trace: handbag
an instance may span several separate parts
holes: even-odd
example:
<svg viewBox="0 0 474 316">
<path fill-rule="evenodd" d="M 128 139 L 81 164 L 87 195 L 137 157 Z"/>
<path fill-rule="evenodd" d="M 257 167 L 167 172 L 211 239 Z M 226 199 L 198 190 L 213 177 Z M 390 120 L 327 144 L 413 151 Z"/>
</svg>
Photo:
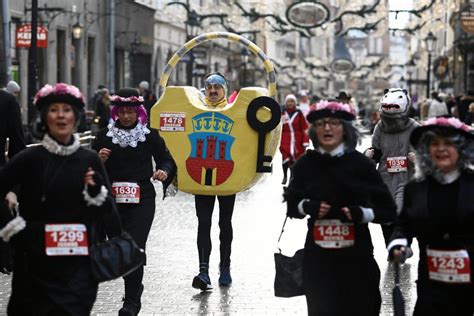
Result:
<svg viewBox="0 0 474 316">
<path fill-rule="evenodd" d="M 276 274 L 275 272 L 274 291 L 275 297 L 291 297 L 304 295 L 303 286 L 303 267 L 304 249 L 297 250 L 293 257 L 286 256 L 281 253 L 281 249 L 279 247 L 279 253 L 274 253 L 275 266 Z M 284 231 L 284 229 L 288 216 L 285 219 L 277 244 L 279 242 Z"/>
<path fill-rule="evenodd" d="M 90 247 L 90 256 L 92 268 L 92 272 L 95 278 L 99 282 L 103 282 L 115 279 L 126 275 L 132 272 L 144 264 L 145 260 L 145 252 L 135 242 L 128 232 L 122 231 L 121 233 L 103 242 L 94 245 Z"/>
</svg>

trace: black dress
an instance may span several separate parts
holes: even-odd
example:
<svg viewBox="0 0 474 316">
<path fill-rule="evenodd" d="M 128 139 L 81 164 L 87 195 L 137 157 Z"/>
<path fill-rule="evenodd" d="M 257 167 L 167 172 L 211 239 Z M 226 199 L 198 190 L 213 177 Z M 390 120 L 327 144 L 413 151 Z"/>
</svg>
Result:
<svg viewBox="0 0 474 316">
<path fill-rule="evenodd" d="M 474 311 L 473 305 L 474 291 L 472 284 L 474 273 L 474 174 L 470 171 L 464 171 L 458 179 L 450 183 L 442 184 L 433 178 L 428 177 L 422 181 L 412 180 L 406 187 L 403 208 L 391 239 L 392 245 L 400 244 L 407 238 L 416 237 L 419 243 L 420 255 L 418 269 L 417 292 L 418 296 L 415 308 L 414 315 L 428 315 L 432 316 L 441 315 L 473 315 Z M 467 252 L 470 264 L 461 257 L 451 260 L 444 256 L 447 252 L 460 254 Z M 464 281 L 470 277 L 470 283 Z"/>
<path fill-rule="evenodd" d="M 98 151 L 102 148 L 107 148 L 111 150 L 111 154 L 105 164 L 106 169 L 113 187 L 126 183 L 130 183 L 139 187 L 140 195 L 138 200 L 136 194 L 132 197 L 134 204 L 127 200 L 117 198 L 117 206 L 125 231 L 129 232 L 139 247 L 145 249 L 147 240 L 153 220 L 155 211 L 155 190 L 150 180 L 154 172 L 152 162 L 152 157 L 156 164 L 156 170 L 160 169 L 168 172 L 168 178 L 163 184 L 164 189 L 170 184 L 176 171 L 176 166 L 172 157 L 158 131 L 137 123 L 130 127 L 124 127 L 118 121 L 99 132 L 93 144 L 93 149 Z M 143 266 L 125 277 L 125 289 L 126 297 L 133 296 L 134 301 L 138 301 L 142 290 Z M 130 190 L 125 188 L 122 190 Z"/>
<path fill-rule="evenodd" d="M 330 156 L 309 149 L 293 166 L 293 175 L 285 195 L 287 202 L 289 216 L 299 217 L 298 206 L 303 199 L 307 199 L 315 206 L 309 211 L 308 228 L 305 247 L 303 270 L 303 283 L 308 305 L 308 314 L 320 316 L 325 315 L 375 315 L 379 315 L 381 300 L 379 289 L 380 272 L 373 256 L 373 247 L 367 223 L 341 223 L 340 207 L 360 206 L 373 209 L 371 221 L 378 223 L 386 223 L 396 220 L 396 206 L 387 187 L 369 159 L 357 151 L 347 152 L 339 156 Z M 331 205 L 331 209 L 324 219 L 317 219 L 320 201 L 324 201 Z"/>
<path fill-rule="evenodd" d="M 86 227 L 89 246 L 98 240 L 103 231 L 102 221 L 105 215 L 118 221 L 114 204 L 104 191 L 93 199 L 84 197 L 84 175 L 89 167 L 101 175 L 106 187 L 108 187 L 107 175 L 100 159 L 96 153 L 81 147 L 77 138 L 68 146 L 61 146 L 46 134 L 42 146 L 31 147 L 21 152 L 8 162 L 0 172 L 0 196 L 3 197 L 14 185 L 19 185 L 22 193 L 19 199 L 20 213 L 26 222 L 26 228 L 13 237 L 11 241 L 15 250 L 15 257 L 11 296 L 8 308 L 9 315 L 44 315 L 48 314 L 65 315 L 89 315 L 96 297 L 98 282 L 92 277 L 88 255 L 51 255 L 46 239 L 49 224 L 55 227 L 65 224 L 78 224 Z M 87 204 L 92 200 L 96 200 L 97 206 Z M 103 201 L 97 200 L 101 196 Z"/>
</svg>

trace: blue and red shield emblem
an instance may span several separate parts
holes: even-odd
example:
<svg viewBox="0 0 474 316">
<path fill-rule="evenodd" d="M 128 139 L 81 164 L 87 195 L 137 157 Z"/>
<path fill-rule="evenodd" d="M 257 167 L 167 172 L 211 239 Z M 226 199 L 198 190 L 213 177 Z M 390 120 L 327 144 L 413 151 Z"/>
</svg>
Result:
<svg viewBox="0 0 474 316">
<path fill-rule="evenodd" d="M 189 157 L 186 161 L 186 168 L 188 173 L 194 181 L 202 185 L 211 186 L 216 186 L 222 184 L 229 178 L 233 171 L 234 163 L 230 155 L 231 148 L 235 138 L 231 136 L 232 129 L 234 121 L 222 114 L 217 112 L 207 112 L 194 116 L 192 119 L 193 133 L 188 135 L 191 145 L 191 152 Z"/>
</svg>

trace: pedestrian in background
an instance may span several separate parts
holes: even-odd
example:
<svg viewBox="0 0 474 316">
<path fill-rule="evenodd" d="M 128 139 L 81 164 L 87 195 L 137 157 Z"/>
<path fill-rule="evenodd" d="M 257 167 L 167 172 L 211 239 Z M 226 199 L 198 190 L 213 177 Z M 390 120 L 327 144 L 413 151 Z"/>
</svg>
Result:
<svg viewBox="0 0 474 316">
<path fill-rule="evenodd" d="M 233 237 L 232 218 L 236 196 L 235 194 L 225 196 L 217 195 L 195 195 L 195 206 L 198 223 L 197 244 L 199 260 L 199 273 L 193 278 L 192 287 L 204 291 L 212 289 L 211 281 L 209 275 L 209 261 L 212 248 L 211 235 L 212 216 L 216 198 L 219 202 L 219 224 L 220 232 L 219 236 L 220 242 L 219 285 L 224 286 L 230 286 L 232 283 L 232 278 L 230 273 L 231 255 L 231 248 Z M 204 105 L 208 108 L 213 110 L 222 108 L 227 105 L 227 81 L 224 75 L 218 72 L 206 74 L 204 85 L 204 95 L 201 96 Z"/>
<path fill-rule="evenodd" d="M 103 129 L 107 127 L 110 122 L 110 97 L 109 90 L 106 88 L 102 88 L 99 93 L 99 95 L 96 101 L 95 106 L 95 110 L 96 116 L 98 120 L 99 129 Z"/>
<path fill-rule="evenodd" d="M 15 81 L 12 80 L 8 82 L 6 87 L 5 90 L 6 91 L 11 94 L 18 98 L 19 93 L 21 90 L 19 84 Z"/>
<path fill-rule="evenodd" d="M 7 158 L 10 159 L 26 147 L 26 144 L 22 128 L 20 107 L 15 95 L 7 90 L 0 90 L 0 149 L 2 152 L 0 159 L 0 170 L 6 164 Z M 5 273 L 10 273 L 12 268 L 11 247 L 0 240 L 0 270 Z M 5 195 L 5 204 L 9 210 L 13 210 L 16 206 L 18 202 L 18 196 L 19 192 L 18 188 L 14 188 Z M 11 82 L 9 82 L 7 87 L 11 91 L 15 91 L 11 89 Z"/>
<path fill-rule="evenodd" d="M 414 312 L 415 316 L 439 316 L 444 315 L 471 316 L 474 312 L 473 304 L 474 288 L 473 284 L 474 268 L 474 198 L 474 174 L 471 168 L 474 154 L 473 143 L 473 136 L 467 126 L 455 118 L 431 118 L 413 131 L 409 140 L 416 149 L 418 172 L 415 179 L 409 182 L 406 187 L 402 211 L 397 221 L 394 233 L 387 248 L 392 261 L 404 263 L 408 249 L 407 240 L 414 237 L 418 240 L 420 253 L 418 266 L 417 299 Z"/>
<path fill-rule="evenodd" d="M 374 165 L 367 157 L 355 150 L 359 135 L 352 122 L 355 118 L 355 113 L 349 105 L 333 101 L 320 101 L 307 117 L 310 124 L 308 131 L 309 137 L 315 146 L 315 150 L 309 150 L 294 164 L 292 177 L 284 195 L 287 205 L 287 216 L 295 218 L 303 218 L 308 216 L 308 229 L 305 246 L 303 268 L 303 287 L 307 302 L 308 315 L 352 315 L 379 316 L 381 304 L 381 297 L 379 289 L 380 271 L 374 258 L 371 237 L 368 227 L 368 222 L 385 223 L 394 221 L 396 216 L 396 206 L 387 187 L 383 182 Z"/>
<path fill-rule="evenodd" d="M 468 125 L 472 125 L 474 122 L 474 102 L 472 102 L 469 106 L 469 110 L 467 114 L 464 122 Z"/>
<path fill-rule="evenodd" d="M 302 112 L 305 117 L 309 113 L 310 109 L 310 101 L 308 95 L 309 94 L 305 91 L 300 91 L 300 100 L 299 100 L 297 108 Z"/>
<path fill-rule="evenodd" d="M 0 90 L 0 149 L 3 153 L 0 157 L 0 169 L 6 162 L 5 150 L 8 150 L 8 158 L 12 157 L 26 147 L 22 126 L 20 107 L 15 96 L 4 90 Z M 9 139 L 8 148 L 6 148 L 6 142 L 7 138 Z"/>
<path fill-rule="evenodd" d="M 457 117 L 458 117 L 460 121 L 464 122 L 466 118 L 468 112 L 469 106 L 473 101 L 474 103 L 474 91 L 470 90 L 467 91 L 467 92 L 457 98 L 457 105 L 456 103 L 457 111 Z"/>
<path fill-rule="evenodd" d="M 158 131 L 147 126 L 147 117 L 142 98 L 134 88 L 123 88 L 118 90 L 116 94 L 111 97 L 112 112 L 111 116 L 113 121 L 108 127 L 99 132 L 93 144 L 93 149 L 97 151 L 105 166 L 110 179 L 124 230 L 129 233 L 140 248 L 146 249 L 146 242 L 152 225 L 156 207 L 155 202 L 156 193 L 150 179 L 163 181 L 164 193 L 174 176 L 176 169 L 173 159 Z M 143 265 L 124 277 L 125 287 L 125 294 L 123 306 L 118 313 L 122 316 L 137 315 L 141 308 L 141 298 L 144 288 L 142 283 L 144 271 Z M 155 160 L 156 167 L 153 171 L 152 160 Z"/>
<path fill-rule="evenodd" d="M 431 94 L 431 99 L 429 103 L 428 113 L 427 118 L 433 118 L 443 116 L 447 116 L 448 114 L 448 109 L 446 104 L 443 99 L 439 96 L 438 92 L 434 91 Z"/>
<path fill-rule="evenodd" d="M 141 81 L 138 87 L 140 95 L 144 98 L 144 102 L 143 104 L 146 110 L 148 118 L 150 118 L 150 113 L 151 109 L 153 106 L 157 101 L 157 99 L 153 92 L 150 90 L 150 86 L 148 81 Z"/>
<path fill-rule="evenodd" d="M 12 158 L 0 172 L 0 195 L 2 199 L 9 190 L 18 185 L 21 191 L 19 209 L 21 215 L 12 219 L 9 211 L 2 210 L 2 219 L 11 219 L 0 231 L 1 238 L 5 241 L 11 241 L 15 250 L 12 288 L 8 309 L 8 315 L 90 315 L 97 294 L 98 282 L 93 278 L 88 247 L 99 241 L 102 234 L 104 216 L 117 223 L 112 227 L 121 227 L 114 204 L 109 195 L 110 189 L 104 167 L 99 157 L 96 153 L 81 147 L 78 136 L 73 133 L 79 117 L 79 110 L 84 107 L 84 99 L 81 93 L 76 87 L 62 83 L 44 86 L 35 96 L 34 103 L 40 114 L 44 135 L 41 145 L 28 148 Z M 121 231 L 108 231 L 109 237 Z"/>
<path fill-rule="evenodd" d="M 301 110 L 297 108 L 297 103 L 295 95 L 290 94 L 285 97 L 285 107 L 281 114 L 282 126 L 282 135 L 279 149 L 282 155 L 282 159 L 283 177 L 282 184 L 286 186 L 287 180 L 287 174 L 288 170 L 299 157 L 305 153 L 305 151 L 309 144 L 309 139 L 306 131 L 308 127 L 305 117 Z"/>
</svg>

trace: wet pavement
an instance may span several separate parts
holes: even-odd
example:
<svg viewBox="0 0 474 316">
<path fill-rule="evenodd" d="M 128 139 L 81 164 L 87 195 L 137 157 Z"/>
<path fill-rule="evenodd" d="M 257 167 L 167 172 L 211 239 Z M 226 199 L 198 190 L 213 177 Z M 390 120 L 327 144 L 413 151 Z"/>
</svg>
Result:
<svg viewBox="0 0 474 316">
<path fill-rule="evenodd" d="M 196 246 L 197 222 L 195 214 L 193 196 L 180 192 L 174 197 L 161 201 L 161 184 L 157 185 L 157 208 L 154 222 L 147 246 L 148 264 L 145 269 L 145 289 L 142 300 L 143 305 L 141 315 L 306 315 L 306 303 L 303 296 L 294 298 L 276 298 L 273 294 L 274 266 L 273 254 L 277 249 L 277 241 L 285 216 L 285 205 L 281 202 L 282 187 L 281 157 L 276 155 L 273 174 L 266 175 L 259 184 L 250 190 L 238 194 L 233 218 L 234 236 L 231 270 L 234 281 L 232 287 L 221 287 L 217 286 L 219 256 L 218 233 L 218 212 L 214 212 L 212 232 L 213 248 L 210 263 L 210 277 L 215 290 L 203 293 L 192 288 L 191 283 L 194 276 L 198 271 L 198 258 Z M 379 225 L 370 225 L 375 249 L 375 255 L 381 271 L 381 285 L 383 303 L 381 315 L 393 315 L 392 305 L 393 270 L 386 260 L 386 252 L 382 235 Z M 92 315 L 116 315 L 122 304 L 123 286 L 122 279 L 101 284 Z M 401 282 L 406 305 L 407 315 L 411 315 L 416 297 L 415 285 L 418 250 L 415 242 L 414 249 L 415 255 L 402 267 Z M 303 246 L 306 228 L 306 220 L 289 220 L 279 246 L 284 254 L 290 255 Z M 0 315 L 4 315 L 9 295 L 10 276 L 0 275 Z M 367 137 L 360 148 L 366 148 L 370 142 Z"/>
</svg>

